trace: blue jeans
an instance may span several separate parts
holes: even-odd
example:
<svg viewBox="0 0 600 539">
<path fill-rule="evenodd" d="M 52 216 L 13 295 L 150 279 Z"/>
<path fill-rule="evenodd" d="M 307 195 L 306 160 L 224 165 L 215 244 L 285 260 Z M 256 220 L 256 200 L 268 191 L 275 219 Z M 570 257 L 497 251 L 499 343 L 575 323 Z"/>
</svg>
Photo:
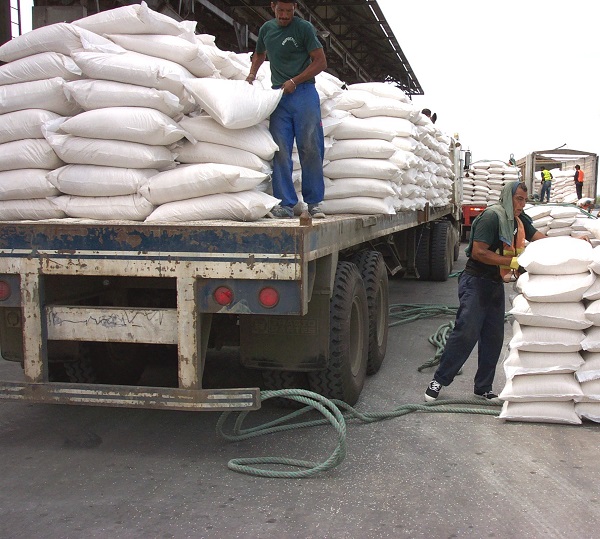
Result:
<svg viewBox="0 0 600 539">
<path fill-rule="evenodd" d="M 491 391 L 497 365 L 503 345 L 505 304 L 504 287 L 503 283 L 471 275 L 464 272 L 460 276 L 458 289 L 459 305 L 454 329 L 449 336 L 437 370 L 433 378 L 443 386 L 450 385 L 478 343 L 478 367 L 474 381 L 474 392 L 481 393 Z"/>
<path fill-rule="evenodd" d="M 545 181 L 547 182 L 542 182 L 542 184 L 540 196 L 540 202 L 544 202 L 544 197 L 546 194 L 547 200 L 549 203 L 551 186 L 551 181 Z"/>
<path fill-rule="evenodd" d="M 308 204 L 318 204 L 323 200 L 324 192 L 323 166 L 324 150 L 324 141 L 319 98 L 314 84 L 304 83 L 298 85 L 295 91 L 289 94 L 284 94 L 280 102 L 270 118 L 270 131 L 279 149 L 274 155 L 272 177 L 273 195 L 282 201 L 281 206 L 294 207 L 298 201 L 292 178 L 293 164 L 291 156 L 295 137 L 302 170 L 302 193 L 304 201 Z"/>
</svg>

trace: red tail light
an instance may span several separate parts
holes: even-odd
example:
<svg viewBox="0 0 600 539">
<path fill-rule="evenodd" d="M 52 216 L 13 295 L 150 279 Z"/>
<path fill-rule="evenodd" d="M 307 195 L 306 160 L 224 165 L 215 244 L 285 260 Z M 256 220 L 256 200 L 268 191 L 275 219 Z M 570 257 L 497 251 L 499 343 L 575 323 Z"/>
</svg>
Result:
<svg viewBox="0 0 600 539">
<path fill-rule="evenodd" d="M 234 296 L 233 291 L 229 288 L 224 286 L 220 286 L 214 291 L 213 296 L 214 300 L 220 305 L 225 306 L 230 305 L 233 301 Z"/>
<path fill-rule="evenodd" d="M 11 294 L 11 290 L 10 286 L 6 281 L 2 280 L 0 280 L 0 301 L 3 301 L 9 298 Z"/>
<path fill-rule="evenodd" d="M 269 287 L 264 287 L 259 293 L 259 301 L 263 307 L 267 308 L 271 308 L 276 306 L 279 302 L 279 295 L 278 291 L 273 288 Z"/>
</svg>

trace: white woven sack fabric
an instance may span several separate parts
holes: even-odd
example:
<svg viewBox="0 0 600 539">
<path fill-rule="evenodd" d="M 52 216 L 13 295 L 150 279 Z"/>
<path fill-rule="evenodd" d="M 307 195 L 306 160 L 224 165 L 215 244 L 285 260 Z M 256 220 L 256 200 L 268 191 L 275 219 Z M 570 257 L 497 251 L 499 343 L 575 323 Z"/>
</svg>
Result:
<svg viewBox="0 0 600 539">
<path fill-rule="evenodd" d="M 383 199 L 362 196 L 358 197 L 351 197 L 340 199 L 324 200 L 320 205 L 325 214 L 331 215 L 338 214 L 363 214 L 367 215 L 386 214 L 395 214 L 394 203 L 394 198 L 390 197 Z"/>
<path fill-rule="evenodd" d="M 576 402 L 575 405 L 575 410 L 578 415 L 581 419 L 586 419 L 590 421 L 596 422 L 600 422 L 600 402 Z"/>
<path fill-rule="evenodd" d="M 43 139 L 25 139 L 21 140 L 9 142 L 0 145 L 0 171 L 4 171 L 31 168 L 45 169 L 49 170 L 60 167 L 64 164 L 48 142 Z"/>
<path fill-rule="evenodd" d="M 390 182 L 386 180 L 382 180 L 367 178 L 343 178 L 333 180 L 327 179 L 325 183 L 325 193 L 324 200 L 336 199 L 360 196 L 366 197 L 383 198 L 394 196 L 395 192 Z"/>
<path fill-rule="evenodd" d="M 210 116 L 202 115 L 191 117 L 183 117 L 179 123 L 184 130 L 189 133 L 199 142 L 209 142 L 237 148 L 251 152 L 266 160 L 272 160 L 276 151 L 279 149 L 275 143 L 267 127 L 263 124 L 256 125 L 245 129 L 227 129 L 214 120 Z"/>
<path fill-rule="evenodd" d="M 165 147 L 141 144 L 132 142 L 85 138 L 46 132 L 46 139 L 63 162 L 60 166 L 66 163 L 121 167 L 126 168 L 145 168 L 162 170 L 171 168 L 175 166 L 173 153 Z M 57 167 L 45 167 L 49 168 L 59 168 Z"/>
<path fill-rule="evenodd" d="M 121 220 L 142 221 L 152 212 L 154 208 L 145 198 L 138 194 L 109 197 L 81 197 L 66 195 L 56 197 L 53 201 L 56 206 L 63 211 L 70 217 L 100 220 Z"/>
<path fill-rule="evenodd" d="M 555 219 L 568 218 L 572 218 L 576 217 L 580 213 L 578 209 L 573 207 L 563 206 L 556 206 L 552 207 L 550 215 Z"/>
<path fill-rule="evenodd" d="M 157 110 L 172 118 L 180 118 L 184 110 L 184 106 L 180 102 L 179 98 L 172 93 L 167 91 L 131 84 L 105 80 L 86 80 L 71 81 L 64 84 L 65 94 L 78 104 L 85 111 L 109 107 L 145 107 Z"/>
<path fill-rule="evenodd" d="M 395 99 L 405 103 L 411 103 L 410 98 L 398 87 L 388 83 L 378 82 L 369 82 L 365 83 L 356 83 L 349 86 L 349 90 L 362 90 L 367 91 L 377 96 Z"/>
<path fill-rule="evenodd" d="M 592 326 L 591 328 L 587 329 L 585 333 L 585 337 L 582 342 L 582 349 L 589 352 L 600 352 L 600 326 Z"/>
<path fill-rule="evenodd" d="M 591 320 L 586 316 L 586 309 L 582 302 L 564 302 L 560 303 L 550 302 L 546 303 L 530 301 L 523 295 L 519 294 L 513 300 L 512 308 L 509 312 L 521 325 L 536 326 L 544 328 L 585 329 L 593 325 Z"/>
<path fill-rule="evenodd" d="M 213 194 L 238 192 L 251 190 L 266 179 L 267 175 L 253 170 L 235 166 L 211 163 L 182 165 L 172 170 L 160 173 L 154 176 L 140 189 L 140 193 L 154 205 L 158 205 L 170 202 L 200 197 Z"/>
<path fill-rule="evenodd" d="M 339 159 L 331 162 L 323 167 L 323 174 L 331 179 L 357 177 L 396 181 L 399 181 L 401 172 L 399 168 L 390 161 L 381 159 L 369 159 L 354 158 L 350 159 Z"/>
<path fill-rule="evenodd" d="M 53 196 L 60 194 L 59 190 L 54 187 L 48 180 L 46 176 L 48 170 L 38 169 L 20 169 L 18 170 L 4 171 L 0 172 L 0 200 L 38 199 Z"/>
<path fill-rule="evenodd" d="M 557 228 L 549 228 L 548 226 L 548 231 L 547 229 L 545 233 L 549 238 L 556 237 L 571 237 L 571 228 L 569 227 Z"/>
<path fill-rule="evenodd" d="M 595 326 L 600 326 L 600 300 L 594 300 L 589 303 L 585 309 L 584 313 L 587 319 Z"/>
<path fill-rule="evenodd" d="M 152 108 L 136 107 L 110 107 L 84 112 L 66 120 L 60 126 L 60 130 L 65 133 L 85 138 L 119 140 L 159 146 L 173 144 L 186 136 L 192 138 L 179 124 L 165 114 Z"/>
<path fill-rule="evenodd" d="M 583 273 L 587 271 L 592 259 L 592 247 L 588 242 L 569 237 L 553 237 L 530 243 L 518 258 L 519 264 L 532 274 L 555 275 L 566 275 Z"/>
<path fill-rule="evenodd" d="M 158 174 L 158 170 L 152 169 L 138 169 L 103 166 L 70 164 L 49 172 L 47 176 L 48 181 L 64 194 L 79 196 L 118 196 L 134 194 L 154 175 Z"/>
<path fill-rule="evenodd" d="M 202 163 L 216 163 L 237 166 L 251 169 L 269 175 L 272 171 L 271 164 L 267 161 L 252 153 L 241 149 L 223 145 L 206 142 L 202 142 L 192 143 L 188 141 L 184 141 L 173 150 L 175 158 L 178 162 L 187 164 Z"/>
<path fill-rule="evenodd" d="M 419 163 L 419 159 L 412 152 L 404 150 L 398 149 L 394 152 L 394 154 L 388 159 L 402 170 L 407 170 L 413 167 L 416 167 Z"/>
<path fill-rule="evenodd" d="M 398 150 L 402 150 L 408 152 L 414 153 L 414 152 L 417 147 L 418 143 L 414 138 L 410 137 L 394 137 L 391 142 Z"/>
<path fill-rule="evenodd" d="M 580 384 L 583 393 L 583 397 L 577 400 L 584 402 L 596 402 L 600 401 L 600 379 L 592 379 L 594 380 L 585 381 Z"/>
<path fill-rule="evenodd" d="M 540 352 L 572 352 L 581 350 L 583 341 L 585 336 L 583 331 L 579 330 L 556 328 L 548 328 L 520 325 L 516 320 L 513 324 L 513 336 L 509 343 L 510 349 L 514 348 L 525 351 Z"/>
<path fill-rule="evenodd" d="M 180 64 L 197 77 L 219 77 L 219 71 L 200 45 L 178 36 L 166 35 L 145 35 L 111 34 L 106 36 L 114 42 L 127 50 L 169 60 Z"/>
<path fill-rule="evenodd" d="M 77 113 L 81 111 L 80 107 L 74 102 L 69 100 L 65 94 L 63 88 L 65 81 L 61 77 L 57 77 L 50 79 L 32 81 L 0 86 L 0 114 L 5 114 L 11 112 L 28 109 L 41 109 L 50 111 L 63 116 L 68 116 Z"/>
<path fill-rule="evenodd" d="M 580 383 L 574 378 L 573 374 L 533 374 L 531 375 L 519 375 L 509 379 L 499 396 L 502 400 L 511 401 L 531 402 L 536 401 L 555 401 L 578 400 L 582 398 L 584 394 Z"/>
<path fill-rule="evenodd" d="M 283 95 L 283 90 L 264 89 L 259 85 L 249 85 L 246 81 L 205 78 L 184 81 L 184 86 L 193 97 L 198 105 L 214 119 L 223 126 L 230 129 L 239 129 L 254 126 L 268 119 L 277 106 Z"/>
<path fill-rule="evenodd" d="M 373 94 L 364 90 L 343 90 L 341 93 L 337 101 L 336 107 L 338 110 L 349 111 L 360 108 L 367 102 L 375 98 Z"/>
<path fill-rule="evenodd" d="M 585 273 L 570 275 L 535 275 L 528 272 L 521 275 L 518 279 L 516 285 L 517 290 L 525 296 L 529 301 L 548 302 L 576 302 L 582 300 L 586 291 L 595 282 L 595 275 L 588 271 Z M 585 243 L 581 240 L 574 240 L 583 243 Z"/>
<path fill-rule="evenodd" d="M 337 141 L 326 151 L 325 157 L 330 161 L 341 159 L 356 158 L 387 159 L 393 156 L 397 151 L 395 146 L 390 142 L 385 140 L 371 139 L 350 139 Z"/>
<path fill-rule="evenodd" d="M 37 220 L 61 218 L 65 218 L 65 213 L 56 206 L 53 202 L 53 197 L 48 198 L 27 200 L 14 200 L 0 201 L 0 218 L 2 221 L 23 220 Z"/>
<path fill-rule="evenodd" d="M 351 109 L 351 113 L 358 118 L 364 118 L 376 116 L 384 116 L 409 119 L 416 117 L 418 110 L 411 104 L 405 103 L 396 99 L 376 96 L 372 96 L 372 98 L 368 100 L 360 107 Z"/>
<path fill-rule="evenodd" d="M 366 139 L 370 138 L 390 141 L 399 136 L 394 126 L 389 123 L 387 118 L 380 116 L 362 119 L 351 116 L 343 119 L 341 123 L 337 126 L 334 135 L 336 140 L 353 139 Z"/>
<path fill-rule="evenodd" d="M 266 216 L 271 209 L 281 201 L 269 195 L 259 191 L 254 190 L 238 193 L 223 193 L 163 204 L 157 208 L 146 220 L 146 222 L 180 222 L 221 219 L 239 221 L 255 221 Z"/>
<path fill-rule="evenodd" d="M 131 5 L 100 12 L 80 19 L 74 22 L 74 25 L 88 30 L 97 34 L 153 34 L 188 35 L 191 40 L 196 27 L 196 21 L 184 21 L 178 22 L 173 18 L 154 11 L 149 8 L 146 2 L 142 1 L 139 5 Z"/>
<path fill-rule="evenodd" d="M 595 239 L 600 239 L 600 220 L 596 219 L 591 219 L 587 222 L 583 223 L 583 226 L 593 235 Z"/>
<path fill-rule="evenodd" d="M 52 52 L 46 52 L 30 56 L 11 62 L 0 67 L 0 85 L 4 85 L 59 77 L 65 80 L 75 80 L 81 78 L 82 73 L 80 69 L 72 59 L 68 56 L 60 53 Z"/>
<path fill-rule="evenodd" d="M 101 52 L 112 52 L 116 53 L 123 52 L 123 49 L 106 38 L 68 23 L 56 23 L 38 28 L 16 37 L 0 46 L 0 61 L 9 62 L 44 52 L 54 52 L 69 55 L 74 51 L 85 50 L 91 50 Z"/>
<path fill-rule="evenodd" d="M 56 119 L 61 116 L 50 111 L 39 109 L 26 109 L 0 115 L 0 144 L 25 139 L 44 139 L 41 128 L 44 122 Z"/>
<path fill-rule="evenodd" d="M 584 362 L 577 370 L 575 373 L 576 378 L 579 382 L 583 382 L 600 379 L 600 353 L 592 352 L 582 352 L 581 354 Z"/>
<path fill-rule="evenodd" d="M 563 228 L 571 227 L 574 223 L 575 221 L 575 217 L 571 217 L 567 218 L 552 218 L 552 219 L 548 225 L 550 229 Z"/>
<path fill-rule="evenodd" d="M 589 268 L 596 274 L 600 274 L 600 246 L 597 246 L 593 248 L 592 253 L 592 261 L 590 264 Z"/>
<path fill-rule="evenodd" d="M 590 301 L 594 301 L 600 299 L 600 279 L 596 278 L 591 285 L 583 294 L 583 299 Z M 592 273 L 595 278 L 596 274 Z"/>
<path fill-rule="evenodd" d="M 134 52 L 127 52 L 120 54 L 113 54 L 90 52 L 73 52 L 72 57 L 87 77 L 93 79 L 100 79 L 132 84 L 168 91 L 174 94 L 185 104 L 190 98 L 189 94 L 184 88 L 183 81 L 195 78 L 189 71 L 182 66 L 174 62 Z"/>
<path fill-rule="evenodd" d="M 504 370 L 507 380 L 517 375 L 573 373 L 583 366 L 584 360 L 582 356 L 579 352 L 532 352 L 524 351 L 512 348 L 503 363 Z"/>
<path fill-rule="evenodd" d="M 578 425 L 582 424 L 579 416 L 576 412 L 576 404 L 572 401 L 566 401 L 562 402 L 505 402 L 498 419 L 511 421 L 534 422 Z"/>
</svg>

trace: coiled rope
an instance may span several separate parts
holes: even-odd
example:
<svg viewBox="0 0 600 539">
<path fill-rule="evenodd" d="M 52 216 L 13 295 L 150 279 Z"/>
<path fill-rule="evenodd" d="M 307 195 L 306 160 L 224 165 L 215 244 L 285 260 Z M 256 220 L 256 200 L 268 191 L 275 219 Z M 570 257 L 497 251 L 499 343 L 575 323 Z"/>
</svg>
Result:
<svg viewBox="0 0 600 539">
<path fill-rule="evenodd" d="M 289 399 L 304 404 L 304 407 L 270 422 L 247 429 L 241 428 L 249 412 L 225 412 L 220 416 L 216 426 L 217 434 L 228 441 L 239 441 L 272 433 L 329 424 L 335 428 L 337 435 L 337 443 L 335 449 L 323 463 L 278 457 L 235 458 L 228 462 L 228 469 L 255 476 L 271 478 L 307 478 L 331 469 L 339 465 L 346 457 L 346 421 L 354 419 L 367 423 L 371 423 L 398 417 L 414 412 L 463 413 L 498 416 L 497 404 L 478 399 L 450 399 L 419 404 L 405 404 L 387 412 L 360 412 L 348 404 L 338 400 L 331 400 L 311 391 L 299 389 L 261 391 L 261 401 L 276 397 Z M 292 422 L 305 414 L 315 410 L 319 411 L 325 418 L 299 422 Z M 225 432 L 225 424 L 231 414 L 237 414 L 231 435 Z M 266 465 L 288 466 L 304 469 L 290 471 L 266 469 Z"/>
</svg>

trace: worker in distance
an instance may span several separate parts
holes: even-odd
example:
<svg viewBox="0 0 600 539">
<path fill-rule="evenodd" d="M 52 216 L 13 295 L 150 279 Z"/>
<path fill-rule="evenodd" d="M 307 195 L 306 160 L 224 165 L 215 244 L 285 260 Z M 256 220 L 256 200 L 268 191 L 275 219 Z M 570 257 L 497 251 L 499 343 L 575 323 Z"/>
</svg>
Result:
<svg viewBox="0 0 600 539">
<path fill-rule="evenodd" d="M 534 241 L 547 237 L 533 226 L 531 218 L 523 212 L 527 199 L 527 188 L 523 182 L 515 181 L 504 185 L 499 203 L 489 206 L 472 222 L 471 235 L 466 252 L 468 258 L 465 269 L 459 278 L 458 287 L 459 306 L 453 331 L 449 336 L 438 367 L 425 392 L 425 401 L 436 401 L 442 388 L 451 384 L 477 344 L 478 348 L 478 366 L 474 380 L 474 395 L 488 401 L 500 403 L 498 396 L 493 391 L 493 382 L 504 339 L 505 294 L 504 283 L 517 276 L 520 268 L 516 258 L 524 249 L 526 241 Z"/>
<path fill-rule="evenodd" d="M 260 67 L 268 56 L 270 64 L 272 88 L 283 90 L 283 97 L 270 117 L 270 131 L 279 149 L 274 156 L 272 177 L 273 195 L 282 201 L 269 212 L 274 218 L 289 218 L 294 216 L 293 209 L 299 201 L 292 180 L 292 151 L 295 138 L 302 170 L 302 196 L 312 217 L 321 218 L 326 217 L 319 205 L 324 199 L 323 159 L 324 155 L 324 141 L 319 98 L 315 85 L 315 77 L 328 67 L 323 47 L 317 36 L 315 27 L 309 22 L 294 15 L 298 2 L 287 0 L 277 0 L 270 3 L 276 18 L 263 24 L 260 30 L 247 81 L 252 84 Z"/>
</svg>

